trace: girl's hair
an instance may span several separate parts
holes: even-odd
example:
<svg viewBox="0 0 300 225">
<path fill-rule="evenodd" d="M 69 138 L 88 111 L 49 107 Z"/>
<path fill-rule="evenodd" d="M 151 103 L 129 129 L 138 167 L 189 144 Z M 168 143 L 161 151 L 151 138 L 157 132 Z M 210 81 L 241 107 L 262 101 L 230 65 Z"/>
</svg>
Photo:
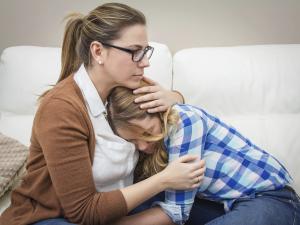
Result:
<svg viewBox="0 0 300 225">
<path fill-rule="evenodd" d="M 98 41 L 101 43 L 108 43 L 119 38 L 123 29 L 136 24 L 146 25 L 146 20 L 143 13 L 124 4 L 118 3 L 106 3 L 92 10 L 88 15 L 84 16 L 78 13 L 72 13 L 66 17 L 67 21 L 64 34 L 61 58 L 61 70 L 59 78 L 57 82 L 58 83 L 78 70 L 82 63 L 87 67 L 91 65 L 91 61 L 90 46 L 93 41 Z M 46 92 L 40 96 L 45 96 Z"/>
<path fill-rule="evenodd" d="M 140 96 L 133 94 L 132 90 L 128 88 L 124 87 L 115 87 L 110 93 L 107 100 L 108 101 L 107 108 L 108 115 L 107 116 L 109 122 L 114 132 L 117 133 L 117 128 L 124 128 L 133 132 L 140 131 L 142 128 L 130 123 L 131 120 L 136 119 L 143 119 L 147 117 L 147 116 L 160 118 L 161 122 L 161 127 L 162 133 L 154 136 L 144 130 L 137 133 L 143 133 L 139 138 L 146 141 L 152 142 L 156 142 L 155 147 L 154 153 L 150 155 L 140 152 L 140 156 L 135 172 L 135 181 L 141 180 L 151 176 L 161 171 L 166 167 L 168 162 L 168 158 L 167 153 L 164 146 L 164 138 L 167 134 L 167 125 L 171 124 L 175 124 L 178 120 L 178 115 L 175 110 L 168 109 L 166 113 L 148 113 L 146 109 L 141 109 L 138 104 L 134 102 L 134 99 Z M 143 81 L 142 86 L 149 85 L 144 82 Z"/>
</svg>

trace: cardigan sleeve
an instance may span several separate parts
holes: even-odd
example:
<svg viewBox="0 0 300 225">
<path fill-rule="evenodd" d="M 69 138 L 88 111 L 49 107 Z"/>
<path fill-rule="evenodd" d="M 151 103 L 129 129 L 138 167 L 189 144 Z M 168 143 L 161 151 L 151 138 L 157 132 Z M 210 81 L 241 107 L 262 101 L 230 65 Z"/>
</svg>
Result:
<svg viewBox="0 0 300 225">
<path fill-rule="evenodd" d="M 42 149 L 50 176 L 52 184 L 59 200 L 65 216 L 69 221 L 74 223 L 94 225 L 106 224 L 127 214 L 127 208 L 125 199 L 120 190 L 118 190 L 102 193 L 98 193 L 95 188 L 92 173 L 92 164 L 90 158 L 90 151 L 88 145 L 88 141 L 91 134 L 88 128 L 86 119 L 82 112 L 71 104 L 64 100 L 56 99 L 52 99 L 41 107 L 37 114 L 34 129 L 35 134 Z"/>
</svg>

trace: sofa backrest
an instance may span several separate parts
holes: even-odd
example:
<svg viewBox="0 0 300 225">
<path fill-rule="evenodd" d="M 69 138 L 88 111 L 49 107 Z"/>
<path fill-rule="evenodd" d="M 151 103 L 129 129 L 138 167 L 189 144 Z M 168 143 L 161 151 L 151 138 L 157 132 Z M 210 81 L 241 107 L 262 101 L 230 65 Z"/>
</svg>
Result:
<svg viewBox="0 0 300 225">
<path fill-rule="evenodd" d="M 188 102 L 195 104 L 200 104 L 207 108 L 216 112 L 228 115 L 243 114 L 300 113 L 300 65 L 299 61 L 300 57 L 300 44 L 292 44 L 290 45 L 264 45 L 252 46 L 199 48 L 187 49 L 177 52 L 174 57 L 174 78 L 173 87 L 181 91 L 186 97 Z"/>
<path fill-rule="evenodd" d="M 173 58 L 173 88 L 180 91 L 185 97 L 187 102 L 198 106 L 219 117 L 231 125 L 235 127 L 256 144 L 278 158 L 289 170 L 295 181 L 295 188 L 300 192 L 300 176 L 298 176 L 298 169 L 300 162 L 300 80 L 300 44 L 292 44 L 290 45 L 269 45 L 230 47 L 199 48 L 187 49 L 177 52 Z"/>
<path fill-rule="evenodd" d="M 49 89 L 51 84 L 55 84 L 59 74 L 60 62 L 60 49 L 56 48 L 29 46 L 17 46 L 15 47 L 11 47 L 4 50 L 1 56 L 0 67 L 0 110 L 21 114 L 30 114 L 34 112 L 37 98 L 43 91 Z"/>
<path fill-rule="evenodd" d="M 60 60 L 61 48 L 55 48 L 31 46 L 18 46 L 16 47 L 11 47 L 4 50 L 1 56 L 0 67 L 0 111 L 10 112 L 20 114 L 34 114 L 38 96 L 57 82 L 60 71 Z M 151 78 L 160 82 L 165 86 L 169 88 L 171 87 L 172 77 L 172 56 L 167 46 L 159 43 L 151 42 L 150 44 L 155 48 L 154 52 L 150 61 L 151 67 L 145 69 L 145 75 L 147 75 Z"/>
</svg>

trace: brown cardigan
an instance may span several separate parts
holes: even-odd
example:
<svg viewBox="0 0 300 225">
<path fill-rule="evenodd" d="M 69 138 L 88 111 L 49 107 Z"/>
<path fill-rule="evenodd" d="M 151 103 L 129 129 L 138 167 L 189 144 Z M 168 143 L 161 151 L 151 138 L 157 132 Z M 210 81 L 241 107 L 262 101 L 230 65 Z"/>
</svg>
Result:
<svg viewBox="0 0 300 225">
<path fill-rule="evenodd" d="M 43 99 L 35 116 L 32 131 L 29 160 L 27 166 L 27 174 L 23 179 L 22 184 L 12 192 L 11 202 L 11 206 L 3 212 L 0 218 L 0 225 L 25 225 L 45 219 L 49 218 L 64 217 L 73 223 L 91 225 L 106 224 L 127 214 L 127 208 L 125 200 L 120 190 L 102 193 L 97 193 L 95 187 L 92 174 L 92 165 L 95 148 L 95 134 L 80 90 L 71 75 L 53 88 Z"/>
</svg>

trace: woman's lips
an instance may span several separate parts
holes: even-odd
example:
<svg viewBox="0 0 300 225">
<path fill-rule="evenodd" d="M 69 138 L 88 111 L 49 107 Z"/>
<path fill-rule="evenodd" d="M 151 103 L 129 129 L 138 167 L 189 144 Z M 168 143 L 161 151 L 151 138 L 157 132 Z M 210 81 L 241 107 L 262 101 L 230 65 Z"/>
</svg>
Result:
<svg viewBox="0 0 300 225">
<path fill-rule="evenodd" d="M 143 79 L 143 75 L 134 75 L 132 76 L 136 79 L 141 79 L 139 80 Z"/>
</svg>

